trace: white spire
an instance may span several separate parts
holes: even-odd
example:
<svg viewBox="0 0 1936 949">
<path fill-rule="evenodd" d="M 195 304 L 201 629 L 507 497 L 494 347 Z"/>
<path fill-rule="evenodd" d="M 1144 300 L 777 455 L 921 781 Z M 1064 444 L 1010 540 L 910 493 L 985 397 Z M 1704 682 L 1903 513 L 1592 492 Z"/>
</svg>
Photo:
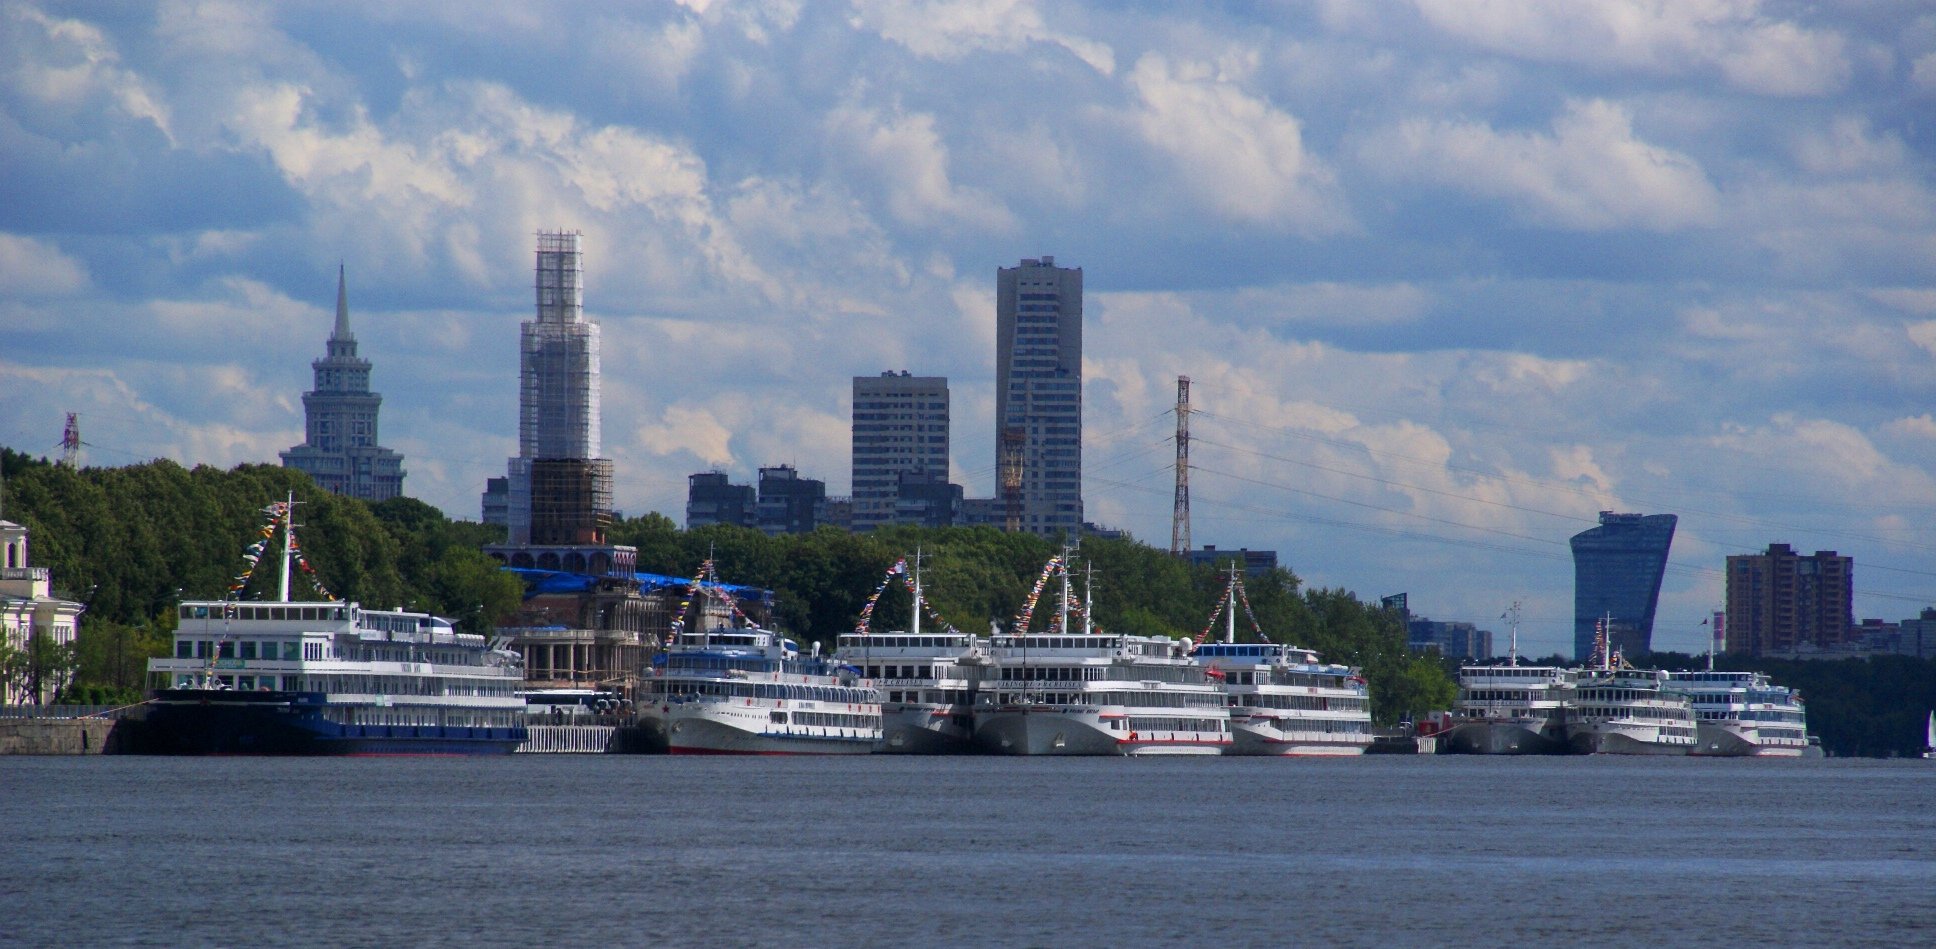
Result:
<svg viewBox="0 0 1936 949">
<path fill-rule="evenodd" d="M 349 312 L 347 302 L 345 269 L 343 264 L 339 263 L 339 282 L 334 330 L 331 335 L 331 340 L 351 341 L 355 340 L 349 325 Z"/>
</svg>

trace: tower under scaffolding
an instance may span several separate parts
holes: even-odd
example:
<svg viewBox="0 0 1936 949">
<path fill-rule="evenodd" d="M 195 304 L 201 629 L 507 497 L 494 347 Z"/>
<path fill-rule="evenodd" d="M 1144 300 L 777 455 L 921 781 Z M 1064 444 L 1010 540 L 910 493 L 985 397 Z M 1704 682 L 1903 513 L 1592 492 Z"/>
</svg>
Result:
<svg viewBox="0 0 1936 949">
<path fill-rule="evenodd" d="M 583 269 L 580 232 L 538 232 L 535 281 L 536 319 L 522 323 L 520 354 L 520 457 L 590 459 L 600 457 L 600 338 L 598 325 L 585 319 L 583 312 Z"/>
<path fill-rule="evenodd" d="M 584 317 L 582 234 L 576 231 L 540 231 L 537 236 L 534 290 L 536 317 L 521 324 L 520 347 L 519 455 L 509 461 L 505 516 L 510 544 L 544 543 L 533 538 L 536 517 L 541 510 L 548 519 L 544 532 L 553 537 L 562 531 L 578 536 L 587 524 L 609 519 L 611 507 L 611 467 L 595 463 L 601 455 L 600 327 Z M 536 485 L 534 465 L 541 461 L 571 461 L 578 466 L 552 467 L 545 486 Z M 541 495 L 541 489 L 562 488 L 563 495 Z"/>
</svg>

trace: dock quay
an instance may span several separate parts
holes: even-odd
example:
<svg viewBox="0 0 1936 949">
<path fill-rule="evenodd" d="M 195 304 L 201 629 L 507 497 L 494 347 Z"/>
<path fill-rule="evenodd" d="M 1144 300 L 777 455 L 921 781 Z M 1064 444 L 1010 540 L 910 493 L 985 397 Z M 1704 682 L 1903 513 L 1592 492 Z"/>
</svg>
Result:
<svg viewBox="0 0 1936 949">
<path fill-rule="evenodd" d="M 640 754 L 655 751 L 649 744 L 646 731 L 626 716 L 597 716 L 601 721 L 564 724 L 540 723 L 540 718 L 535 716 L 527 727 L 528 739 L 514 750 L 519 754 Z"/>
<path fill-rule="evenodd" d="M 132 726 L 115 714 L 121 710 L 106 706 L 0 706 L 0 755 L 78 755 L 124 753 L 130 751 Z"/>
</svg>

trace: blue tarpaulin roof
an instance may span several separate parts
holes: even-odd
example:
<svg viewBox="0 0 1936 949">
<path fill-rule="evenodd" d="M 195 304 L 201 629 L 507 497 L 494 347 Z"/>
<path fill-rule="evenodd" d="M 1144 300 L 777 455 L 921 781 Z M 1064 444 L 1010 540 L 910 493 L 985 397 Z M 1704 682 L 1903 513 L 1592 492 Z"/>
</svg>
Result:
<svg viewBox="0 0 1936 949">
<path fill-rule="evenodd" d="M 501 568 L 516 575 L 526 584 L 528 594 L 589 592 L 600 580 L 612 578 L 550 570 L 506 566 Z M 631 579 L 636 579 L 644 592 L 673 587 L 685 587 L 691 583 L 691 578 L 637 572 Z M 770 591 L 755 587 L 722 583 L 723 588 L 733 596 L 763 600 L 770 598 Z"/>
</svg>

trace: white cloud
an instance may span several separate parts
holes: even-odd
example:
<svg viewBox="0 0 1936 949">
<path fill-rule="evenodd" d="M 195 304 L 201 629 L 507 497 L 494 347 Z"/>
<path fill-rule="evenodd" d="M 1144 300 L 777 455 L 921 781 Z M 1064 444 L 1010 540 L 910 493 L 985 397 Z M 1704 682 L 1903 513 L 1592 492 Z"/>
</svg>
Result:
<svg viewBox="0 0 1936 949">
<path fill-rule="evenodd" d="M 1128 79 L 1141 104 L 1130 118 L 1143 138 L 1173 161 L 1178 178 L 1218 215 L 1253 225 L 1310 236 L 1339 233 L 1353 227 L 1335 192 L 1333 174 L 1319 158 L 1306 152 L 1299 120 L 1243 88 L 1243 78 L 1255 68 L 1255 53 L 1236 53 L 1221 63 L 1175 62 L 1153 52 L 1139 59 Z"/>
<path fill-rule="evenodd" d="M 1697 70 L 1714 70 L 1737 89 L 1769 96 L 1827 95 L 1843 88 L 1851 78 L 1846 39 L 1834 31 L 1810 29 L 1774 18 L 1761 0 L 1606 0 L 1594 3 L 1547 3 L 1536 0 L 1413 0 L 1424 19 L 1437 29 L 1493 53 L 1533 60 L 1670 76 Z"/>
<path fill-rule="evenodd" d="M 856 181 L 875 180 L 884 191 L 888 211 L 903 223 L 924 228 L 948 228 L 956 224 L 1002 233 L 1015 227 L 1015 217 L 995 196 L 958 186 L 950 180 L 948 149 L 931 114 L 896 112 L 886 114 L 870 108 L 851 106 L 834 109 L 825 120 L 829 146 L 834 161 L 857 171 Z"/>
<path fill-rule="evenodd" d="M 0 31 L 12 37 L 0 41 L 0 50 L 9 51 L 8 85 L 47 105 L 72 113 L 79 113 L 102 104 L 131 117 L 147 121 L 173 142 L 169 110 L 140 75 L 124 66 L 118 49 L 99 27 L 81 20 L 57 18 L 23 2 L 10 2 L 0 12 L 0 22 L 13 21 L 17 28 Z"/>
<path fill-rule="evenodd" d="M 1499 131 L 1483 123 L 1411 119 L 1367 139 L 1358 151 L 1365 162 L 1391 178 L 1421 180 L 1507 203 L 1531 223 L 1576 230 L 1636 229 L 1670 232 L 1715 221 L 1720 197 L 1697 162 L 1687 155 L 1648 143 L 1635 136 L 1631 115 L 1623 106 L 1602 100 L 1569 102 L 1564 113 L 1554 119 L 1551 133 Z"/>
<path fill-rule="evenodd" d="M 39 299 L 71 295 L 87 289 L 90 281 L 86 267 L 80 262 L 65 254 L 53 243 L 25 236 L 0 233 L 0 298 L 28 298 Z"/>
<path fill-rule="evenodd" d="M 973 52 L 984 50 L 1013 52 L 1035 41 L 1062 47 L 1100 74 L 1107 75 L 1114 73 L 1115 55 L 1108 45 L 1048 25 L 1034 0 L 856 0 L 854 22 L 924 57 L 955 62 Z"/>
</svg>

